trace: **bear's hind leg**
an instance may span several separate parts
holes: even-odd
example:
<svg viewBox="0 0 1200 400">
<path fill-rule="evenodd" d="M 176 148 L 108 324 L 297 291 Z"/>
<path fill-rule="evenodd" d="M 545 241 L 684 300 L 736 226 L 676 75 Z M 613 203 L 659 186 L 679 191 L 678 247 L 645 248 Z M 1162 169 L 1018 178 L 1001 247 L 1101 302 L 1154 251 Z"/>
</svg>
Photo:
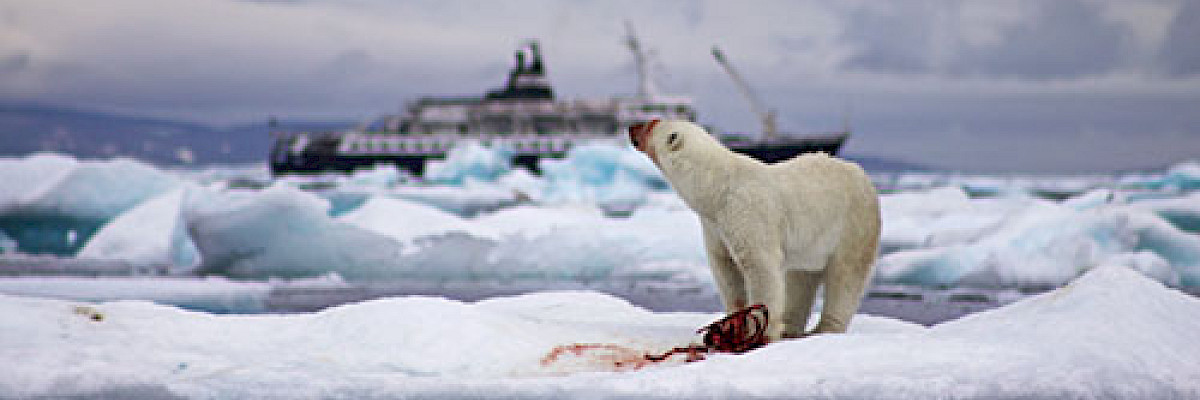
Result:
<svg viewBox="0 0 1200 400">
<path fill-rule="evenodd" d="M 871 259 L 864 257 L 852 255 L 838 254 L 833 258 L 824 275 L 824 302 L 820 320 L 813 334 L 830 333 L 844 333 L 847 329 L 852 318 L 857 311 L 861 302 L 863 293 L 870 275 Z"/>
<path fill-rule="evenodd" d="M 782 338 L 798 338 L 804 336 L 814 300 L 816 296 L 816 289 L 822 278 L 822 272 L 811 272 L 796 270 L 787 270 L 785 274 L 786 284 L 784 309 L 777 314 L 783 325 Z"/>
</svg>

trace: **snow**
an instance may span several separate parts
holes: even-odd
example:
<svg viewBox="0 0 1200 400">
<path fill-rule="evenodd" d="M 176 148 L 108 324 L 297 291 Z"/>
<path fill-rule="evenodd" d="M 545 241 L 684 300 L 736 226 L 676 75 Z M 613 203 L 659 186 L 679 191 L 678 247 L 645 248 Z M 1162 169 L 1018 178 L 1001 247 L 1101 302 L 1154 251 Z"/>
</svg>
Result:
<svg viewBox="0 0 1200 400">
<path fill-rule="evenodd" d="M 471 178 L 481 180 L 494 180 L 511 170 L 511 162 L 512 152 L 500 147 L 488 148 L 475 141 L 462 141 L 449 151 L 445 160 L 432 161 L 426 166 L 425 179 L 432 182 L 458 185 Z"/>
<path fill-rule="evenodd" d="M 961 285 L 1019 287 L 1059 286 L 1089 269 L 1105 263 L 1121 263 L 1144 271 L 1163 282 L 1193 287 L 1200 283 L 1200 236 L 1179 229 L 1146 206 L 1129 205 L 1120 201 L 1121 197 L 1104 190 L 1089 191 L 1060 203 L 1017 194 L 993 198 L 972 199 L 959 189 L 950 187 L 922 192 L 911 192 L 882 196 L 884 231 L 882 245 L 885 253 L 877 264 L 877 282 L 943 286 Z"/>
<path fill-rule="evenodd" d="M 1189 195 L 1177 197 L 1141 200 L 1133 203 L 1133 207 L 1154 212 L 1180 229 L 1192 233 L 1200 233 L 1200 192 L 1194 192 Z"/>
<path fill-rule="evenodd" d="M 640 352 L 656 352 L 696 340 L 694 330 L 719 316 L 714 314 L 649 312 L 610 296 L 589 292 L 551 292 L 465 303 L 430 297 L 399 297 L 348 305 L 310 314 L 237 316 L 205 314 L 131 300 L 93 304 L 0 295 L 0 312 L 24 317 L 0 319 L 0 358 L 22 362 L 0 364 L 0 397 L 156 397 L 213 398 L 280 397 L 358 398 L 403 397 L 434 398 L 613 398 L 1195 398 L 1200 395 L 1200 347 L 1194 345 L 1194 332 L 1200 329 L 1200 302 L 1121 266 L 1098 267 L 1062 288 L 1000 308 L 927 328 L 885 318 L 859 315 L 846 333 L 776 343 L 743 355 L 715 355 L 697 363 L 670 362 L 630 371 L 613 371 L 611 365 L 585 358 L 543 365 L 540 360 L 557 346 L 584 343 L 616 344 Z"/>
<path fill-rule="evenodd" d="M 697 218 L 687 210 L 641 210 L 626 218 L 610 218 L 593 206 L 518 206 L 468 219 L 415 202 L 375 195 L 353 210 L 335 218 L 328 217 L 329 202 L 322 198 L 281 184 L 256 192 L 203 192 L 184 213 L 189 233 L 202 261 L 197 273 L 251 279 L 311 277 L 334 272 L 352 281 L 387 279 L 512 279 L 597 280 L 619 275 L 693 280 L 702 283 L 708 282 Z M 681 262 L 678 270 L 665 271 L 644 266 L 667 261 Z"/>
<path fill-rule="evenodd" d="M 271 180 L 262 165 L 163 171 L 131 159 L 81 160 L 50 153 L 0 160 L 0 302 L 0 341 L 0 360 L 22 360 L 0 363 L 0 397 L 218 398 L 509 397 L 534 398 L 590 397 L 1055 398 L 1200 398 L 1200 349 L 1192 339 L 1200 327 L 1200 301 L 1163 286 L 1200 288 L 1200 163 L 1186 162 L 1158 172 L 1055 177 L 910 173 L 872 177 L 882 188 L 883 236 L 875 283 L 960 288 L 1054 289 L 1047 293 L 929 327 L 861 314 L 847 333 L 778 343 L 745 355 L 715 355 L 700 363 L 669 363 L 623 372 L 587 355 L 540 363 L 557 346 L 579 343 L 613 344 L 638 352 L 658 352 L 696 340 L 695 329 L 719 317 L 710 313 L 656 313 L 631 305 L 627 300 L 590 291 L 537 292 L 470 303 L 435 297 L 392 297 L 302 314 L 217 315 L 208 313 L 266 313 L 280 291 L 348 293 L 399 284 L 460 289 L 496 285 L 594 288 L 622 284 L 713 292 L 697 216 L 674 194 L 647 158 L 627 147 L 599 144 L 576 147 L 564 160 L 542 160 L 540 176 L 506 164 L 505 150 L 463 145 L 422 180 L 392 168 Z"/>
<path fill-rule="evenodd" d="M 1191 162 L 1180 163 L 1169 168 L 1165 176 L 1162 180 L 1165 185 L 1180 190 L 1193 190 L 1200 189 L 1200 162 L 1196 161 L 1189 161 Z"/>
<path fill-rule="evenodd" d="M 512 206 L 468 219 L 426 204 L 430 197 L 417 201 L 405 200 L 414 193 L 431 190 L 452 191 L 420 187 L 370 194 L 316 195 L 282 183 L 260 191 L 225 191 L 197 190 L 184 210 L 186 228 L 203 261 L 197 273 L 252 279 L 316 276 L 334 272 L 350 280 L 391 279 L 511 279 L 596 280 L 616 276 L 691 279 L 705 284 L 709 279 L 703 269 L 704 259 L 697 219 L 682 207 L 641 209 L 625 218 L 610 218 L 597 206 L 584 204 Z M 330 218 L 331 198 L 363 196 L 352 209 Z M 663 271 L 661 261 L 681 266 L 673 271 Z"/>
<path fill-rule="evenodd" d="M 546 183 L 539 200 L 551 204 L 576 203 L 593 203 L 605 207 L 632 209 L 644 203 L 649 191 L 668 187 L 665 179 L 649 159 L 626 147 L 607 144 L 590 144 L 573 148 L 569 156 L 562 160 L 543 159 L 540 164 Z"/>
<path fill-rule="evenodd" d="M 382 235 L 331 219 L 328 215 L 329 203 L 318 196 L 283 185 L 276 185 L 261 191 L 247 192 L 200 192 L 194 206 L 185 210 L 184 218 L 202 261 L 197 272 L 244 278 L 320 276 L 337 269 L 347 277 L 366 277 L 386 274 L 400 248 L 400 244 Z"/>
<path fill-rule="evenodd" d="M 640 210 L 627 218 L 608 218 L 596 207 L 562 206 L 558 207 L 516 207 L 478 218 L 476 222 L 500 233 L 504 239 L 487 257 L 487 263 L 502 271 L 508 269 L 520 271 L 527 276 L 578 279 L 601 279 L 618 274 L 635 274 L 640 265 L 670 261 L 679 261 L 681 266 L 705 266 L 705 262 L 698 218 L 688 211 Z M 684 267 L 670 274 L 658 276 L 664 279 L 691 277 L 703 282 L 710 281 L 706 271 L 698 275 L 695 267 Z"/>
<path fill-rule="evenodd" d="M 135 160 L 120 158 L 102 161 L 79 161 L 67 156 L 47 153 L 40 153 L 21 158 L 0 158 L 0 228 L 10 240 L 16 242 L 18 251 L 42 254 L 73 255 L 104 222 L 121 214 L 145 200 L 171 189 L 180 183 L 170 175 Z"/>
<path fill-rule="evenodd" d="M 116 216 L 148 198 L 166 191 L 180 183 L 177 179 L 149 165 L 130 159 L 120 158 L 104 161 L 79 161 L 65 156 L 53 154 L 36 154 L 22 159 L 0 158 L 0 181 L 6 182 L 0 190 L 0 215 L 50 215 L 89 219 L 108 219 Z"/>
<path fill-rule="evenodd" d="M 138 268 L 144 268 L 158 266 L 170 266 L 180 270 L 185 270 L 195 265 L 198 260 L 198 254 L 187 233 L 180 214 L 189 188 L 180 187 L 146 201 L 106 223 L 78 253 L 78 257 L 82 258 L 123 260 Z"/>
<path fill-rule="evenodd" d="M 458 232 L 495 240 L 498 239 L 498 234 L 483 226 L 477 226 L 458 216 L 427 205 L 384 197 L 376 196 L 371 198 L 359 207 L 348 213 L 337 218 L 337 220 L 389 237 L 408 247 L 412 246 L 417 238 Z"/>
<path fill-rule="evenodd" d="M 264 181 L 261 165 L 164 171 L 129 159 L 81 160 L 52 154 L 0 159 L 0 174 L 6 183 L 0 192 L 0 250 L 8 257 L 36 254 L 128 264 L 138 271 L 168 271 L 176 275 L 213 275 L 256 280 L 321 276 L 333 272 L 353 281 L 431 279 L 445 281 L 524 279 L 592 281 L 618 277 L 688 281 L 703 287 L 711 285 L 696 217 L 671 190 L 649 160 L 629 147 L 598 143 L 575 147 L 563 160 L 541 160 L 542 175 L 506 165 L 506 150 L 473 144 L 461 145 L 422 182 L 394 168 L 378 167 L 347 174 L 329 174 Z M 1123 264 L 1169 285 L 1200 286 L 1200 192 L 1191 191 L 1198 164 L 1189 161 L 1156 173 L 1054 177 L 970 175 L 930 172 L 875 176 L 876 183 L 889 188 L 881 198 L 884 228 L 877 283 L 933 286 L 1054 287 L 1102 264 Z"/>
<path fill-rule="evenodd" d="M 72 158 L 60 155 L 42 153 L 20 159 L 6 158 L 0 158 L 0 174 L 3 174 L 4 190 L 0 192 L 0 212 L 11 213 L 13 209 L 34 203 L 55 185 L 63 180 L 78 166 L 78 162 Z"/>
<path fill-rule="evenodd" d="M 420 202 L 460 216 L 468 217 L 509 207 L 522 203 L 528 194 L 517 188 L 511 188 L 503 185 L 479 181 L 472 178 L 466 178 L 461 186 L 403 186 L 390 190 L 385 193 L 389 197 Z"/>
</svg>

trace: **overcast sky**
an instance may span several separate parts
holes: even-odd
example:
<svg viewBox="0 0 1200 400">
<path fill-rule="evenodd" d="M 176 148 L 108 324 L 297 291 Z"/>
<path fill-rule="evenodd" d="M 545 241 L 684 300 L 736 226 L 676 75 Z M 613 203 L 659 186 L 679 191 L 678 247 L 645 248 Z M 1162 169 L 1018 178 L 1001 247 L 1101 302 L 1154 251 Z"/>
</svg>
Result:
<svg viewBox="0 0 1200 400">
<path fill-rule="evenodd" d="M 655 51 L 663 91 L 694 96 L 702 122 L 727 130 L 757 130 L 750 108 L 708 53 L 717 44 L 779 114 L 783 131 L 837 130 L 848 108 L 854 131 L 845 153 L 884 156 L 964 171 L 1081 172 L 1154 167 L 1200 156 L 1200 0 L 1090 1 L 915 1 L 431 1 L 0 0 L 0 102 L 32 103 L 186 119 L 217 125 L 262 121 L 269 115 L 300 119 L 363 119 L 399 109 L 404 102 L 424 94 L 479 94 L 502 83 L 516 47 L 527 38 L 541 39 L 549 76 L 561 98 L 600 97 L 634 92 L 633 60 L 622 42 L 625 21 L 632 22 L 644 42 Z"/>
</svg>

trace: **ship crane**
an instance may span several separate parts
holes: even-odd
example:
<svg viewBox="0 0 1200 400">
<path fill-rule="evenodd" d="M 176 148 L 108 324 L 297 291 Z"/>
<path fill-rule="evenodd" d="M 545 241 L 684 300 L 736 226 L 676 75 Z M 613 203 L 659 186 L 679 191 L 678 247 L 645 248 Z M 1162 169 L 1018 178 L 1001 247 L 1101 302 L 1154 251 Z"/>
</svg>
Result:
<svg viewBox="0 0 1200 400">
<path fill-rule="evenodd" d="M 753 112 L 759 117 L 762 127 L 765 140 L 771 141 L 777 138 L 778 133 L 776 127 L 776 115 L 775 110 L 767 108 L 748 83 L 737 71 L 718 47 L 714 46 L 712 50 L 712 54 L 716 60 L 730 76 L 743 96 L 749 102 Z"/>
<path fill-rule="evenodd" d="M 654 99 L 659 93 L 650 71 L 650 53 L 643 47 L 635 33 L 632 23 L 625 21 L 626 33 L 625 43 L 633 53 L 638 76 L 638 97 L 644 99 Z"/>
</svg>

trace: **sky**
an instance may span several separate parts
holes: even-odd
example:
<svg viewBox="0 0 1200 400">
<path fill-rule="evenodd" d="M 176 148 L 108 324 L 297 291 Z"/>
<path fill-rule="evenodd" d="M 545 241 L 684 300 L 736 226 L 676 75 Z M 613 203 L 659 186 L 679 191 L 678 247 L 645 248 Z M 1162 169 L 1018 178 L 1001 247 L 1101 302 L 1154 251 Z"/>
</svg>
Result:
<svg viewBox="0 0 1200 400">
<path fill-rule="evenodd" d="M 46 105 L 180 119 L 219 126 L 263 121 L 273 115 L 285 120 L 365 120 L 402 109 L 404 103 L 423 95 L 476 95 L 502 84 L 516 48 L 528 39 L 540 39 L 548 72 L 559 98 L 597 98 L 634 93 L 636 77 L 632 56 L 622 42 L 627 20 L 654 55 L 653 69 L 664 92 L 693 96 L 702 122 L 722 130 L 754 131 L 759 128 L 749 106 L 710 54 L 711 46 L 719 45 L 768 105 L 778 111 L 780 130 L 798 132 L 836 130 L 848 119 L 854 132 L 843 153 L 886 157 L 967 172 L 1078 173 L 1153 168 L 1200 157 L 1200 5 L 1200 0 L 892 1 L 533 1 L 380 0 L 272 1 L 186 0 L 0 0 L 0 102 Z"/>
</svg>

